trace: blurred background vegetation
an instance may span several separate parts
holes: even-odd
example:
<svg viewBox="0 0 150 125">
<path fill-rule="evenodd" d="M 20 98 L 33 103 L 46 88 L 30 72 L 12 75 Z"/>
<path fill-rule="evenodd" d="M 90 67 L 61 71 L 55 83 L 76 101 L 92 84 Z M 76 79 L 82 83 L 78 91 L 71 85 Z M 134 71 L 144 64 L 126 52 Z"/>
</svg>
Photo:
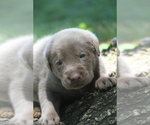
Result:
<svg viewBox="0 0 150 125">
<path fill-rule="evenodd" d="M 7 38 L 8 39 L 22 35 L 31 34 L 33 33 L 33 1 L 31 0 L 1 0 L 0 3 L 0 42 L 4 42 Z"/>
<path fill-rule="evenodd" d="M 116 36 L 116 0 L 54 0 L 46 1 L 34 0 L 34 35 L 38 38 L 47 35 L 52 34 L 66 28 L 77 27 L 90 30 L 90 31 L 94 32 L 99 39 L 100 42 L 109 40 L 114 37 Z"/>
<path fill-rule="evenodd" d="M 150 16 L 148 16 L 150 11 L 150 0 L 125 0 L 127 1 L 121 0 L 68 0 L 51 0 L 47 1 L 35 0 L 4 0 L 0 2 L 0 43 L 7 39 L 15 37 L 21 35 L 32 34 L 34 28 L 34 34 L 36 39 L 56 32 L 63 29 L 73 27 L 77 27 L 90 30 L 96 34 L 100 42 L 105 42 L 116 36 L 118 37 L 119 43 L 124 42 L 128 42 L 137 41 L 142 38 L 146 37 L 150 37 Z"/>
<path fill-rule="evenodd" d="M 149 14 L 150 10 L 149 4 L 150 6 L 150 1 L 148 0 L 117 0 L 117 37 L 119 42 L 119 46 L 120 50 L 131 49 L 132 49 L 140 45 L 139 40 L 146 37 L 150 37 L 150 18 Z M 126 44 L 120 44 L 124 42 Z M 148 42 L 147 40 L 147 44 L 148 46 Z"/>
<path fill-rule="evenodd" d="M 123 42 L 128 41 L 138 40 L 144 37 L 150 37 L 150 18 L 149 14 L 150 10 L 150 1 L 148 0 L 117 0 L 117 35 L 119 42 Z"/>
<path fill-rule="evenodd" d="M 39 38 L 46 35 L 52 34 L 60 30 L 67 28 L 73 27 L 77 27 L 90 30 L 91 31 L 95 33 L 98 37 L 100 41 L 106 41 L 116 36 L 116 0 L 61 0 L 53 0 L 47 1 L 33 0 L 35 1 L 29 0 L 25 0 L 27 1 L 21 0 L 6 0 L 4 1 L 0 1 L 0 42 L 2 42 L 7 39 L 15 37 L 22 35 L 31 34 L 33 33 L 33 24 L 34 26 L 34 32 L 35 38 Z"/>
</svg>

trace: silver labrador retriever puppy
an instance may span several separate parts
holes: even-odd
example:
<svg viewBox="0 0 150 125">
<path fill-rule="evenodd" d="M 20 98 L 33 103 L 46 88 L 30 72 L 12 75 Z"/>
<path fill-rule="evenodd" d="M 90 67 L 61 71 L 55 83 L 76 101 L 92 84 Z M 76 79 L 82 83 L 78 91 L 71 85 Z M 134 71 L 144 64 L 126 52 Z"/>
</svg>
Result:
<svg viewBox="0 0 150 125">
<path fill-rule="evenodd" d="M 32 85 L 33 87 L 32 70 L 33 59 L 32 55 L 33 38 L 32 36 L 24 36 L 16 38 L 15 38 L 8 41 L 0 45 L 0 95 L 0 100 L 6 102 L 11 102 L 12 106 L 13 106 L 15 115 L 14 116 L 10 121 L 9 125 L 32 125 L 33 123 L 33 89 Z"/>
<path fill-rule="evenodd" d="M 89 91 L 90 89 L 94 89 L 96 85 L 96 87 L 102 89 L 116 84 L 116 78 L 109 78 L 106 72 L 101 59 L 99 63 L 99 54 L 100 56 L 99 47 L 99 42 L 97 38 L 94 34 L 89 31 L 81 29 L 75 28 L 70 28 L 61 31 L 57 33 L 52 36 L 48 36 L 43 38 L 37 42 L 34 46 L 34 82 L 35 92 L 39 91 L 38 92 L 38 96 L 42 112 L 41 118 L 39 120 L 39 124 L 46 125 L 55 125 L 59 124 L 60 120 L 59 113 L 59 108 L 61 104 L 71 100 L 75 100 L 77 98 L 81 97 L 85 91 Z"/>
</svg>

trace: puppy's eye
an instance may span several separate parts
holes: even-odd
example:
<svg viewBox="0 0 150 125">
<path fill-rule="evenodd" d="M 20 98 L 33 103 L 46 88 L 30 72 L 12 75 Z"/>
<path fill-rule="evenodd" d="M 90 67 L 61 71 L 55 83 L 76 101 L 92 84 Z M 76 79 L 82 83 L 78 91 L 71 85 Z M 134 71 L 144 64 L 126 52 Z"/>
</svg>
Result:
<svg viewBox="0 0 150 125">
<path fill-rule="evenodd" d="M 87 54 L 82 54 L 81 53 L 80 58 L 84 58 L 86 55 Z"/>
<path fill-rule="evenodd" d="M 58 60 L 57 62 L 56 60 L 56 65 L 61 66 L 62 65 L 62 61 Z"/>
</svg>

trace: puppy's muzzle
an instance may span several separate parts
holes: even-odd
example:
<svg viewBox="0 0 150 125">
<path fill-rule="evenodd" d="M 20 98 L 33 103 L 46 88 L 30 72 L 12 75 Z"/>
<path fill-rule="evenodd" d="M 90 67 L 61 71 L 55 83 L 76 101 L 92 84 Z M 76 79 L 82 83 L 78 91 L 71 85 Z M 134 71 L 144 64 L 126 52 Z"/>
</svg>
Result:
<svg viewBox="0 0 150 125">
<path fill-rule="evenodd" d="M 82 77 L 81 73 L 77 72 L 72 72 L 67 75 L 67 79 L 71 81 L 72 84 L 72 82 L 76 82 L 80 81 Z"/>
<path fill-rule="evenodd" d="M 63 83 L 65 87 L 65 88 L 70 89 L 77 89 L 81 88 L 86 85 L 86 82 L 84 76 L 85 78 L 84 72 L 83 74 L 82 70 L 74 70 L 72 69 L 66 72 L 65 73 L 64 82 Z"/>
<path fill-rule="evenodd" d="M 76 66 L 74 66 L 75 64 L 72 66 L 73 65 L 69 66 L 66 67 L 68 68 L 64 69 L 63 73 L 64 72 L 62 80 L 62 85 L 67 89 L 79 89 L 85 86 L 90 83 L 93 78 L 93 77 L 90 76 L 93 75 L 89 73 L 88 70 L 85 69 L 85 67 L 76 64 Z"/>
</svg>

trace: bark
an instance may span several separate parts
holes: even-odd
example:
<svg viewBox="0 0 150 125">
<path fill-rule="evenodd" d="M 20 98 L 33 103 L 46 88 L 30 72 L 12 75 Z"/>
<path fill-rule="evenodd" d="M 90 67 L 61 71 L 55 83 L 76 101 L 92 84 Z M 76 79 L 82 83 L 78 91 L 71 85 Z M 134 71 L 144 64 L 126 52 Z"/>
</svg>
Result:
<svg viewBox="0 0 150 125">
<path fill-rule="evenodd" d="M 150 86 L 145 86 L 147 87 L 136 88 L 132 90 L 121 91 L 117 91 L 117 124 L 120 125 L 149 125 L 150 123 Z"/>
<path fill-rule="evenodd" d="M 92 93 L 85 93 L 85 95 L 79 100 L 77 100 L 72 104 L 63 109 L 61 113 L 61 125 L 116 125 L 116 98 L 117 96 L 116 89 L 115 87 L 113 88 L 102 92 L 98 90 Z"/>
<path fill-rule="evenodd" d="M 115 124 L 122 125 L 149 125 L 150 121 L 150 86 L 146 86 L 139 88 L 135 88 L 131 90 L 126 90 L 122 91 L 118 90 L 117 92 L 115 87 L 107 91 L 102 91 L 104 92 L 98 91 L 93 92 L 95 93 L 86 93 L 80 100 L 76 100 L 73 104 L 63 109 L 62 114 L 61 112 L 62 121 L 61 125 L 117 125 Z"/>
<path fill-rule="evenodd" d="M 133 90 L 126 90 L 122 91 L 118 90 L 118 92 L 115 87 L 105 91 L 101 91 L 97 90 L 95 92 L 91 93 L 85 93 L 81 99 L 77 100 L 73 103 L 65 107 L 61 110 L 61 121 L 60 125 L 117 125 L 115 124 L 122 125 L 149 125 L 150 121 L 150 86 L 145 86 L 147 87 L 137 88 Z M 0 121 L 0 125 L 4 125 L 7 123 L 7 119 L 1 119 Z M 35 125 L 36 125 L 37 121 L 35 121 Z"/>
</svg>

